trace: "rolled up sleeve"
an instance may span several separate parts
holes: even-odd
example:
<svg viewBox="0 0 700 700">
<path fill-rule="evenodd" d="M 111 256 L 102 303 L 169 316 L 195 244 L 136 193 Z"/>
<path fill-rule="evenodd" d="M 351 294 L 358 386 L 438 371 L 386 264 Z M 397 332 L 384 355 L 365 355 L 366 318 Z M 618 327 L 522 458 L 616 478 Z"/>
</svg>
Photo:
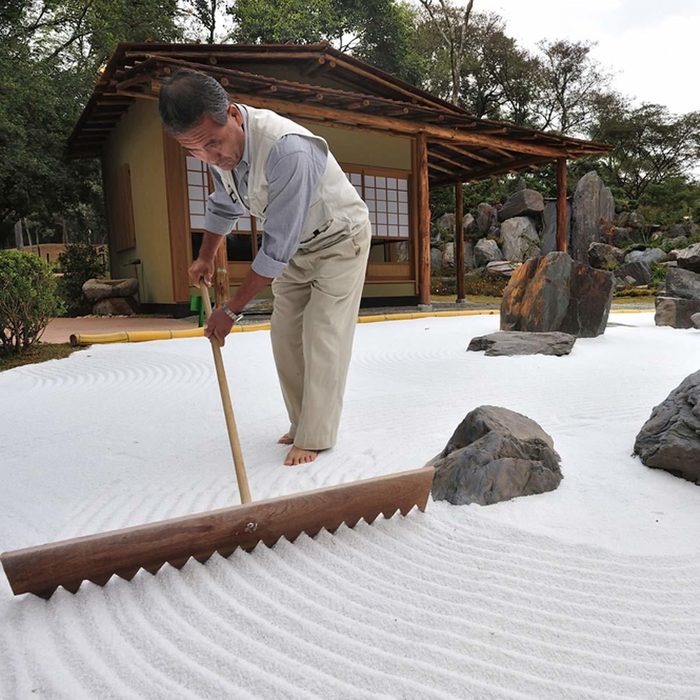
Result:
<svg viewBox="0 0 700 700">
<path fill-rule="evenodd" d="M 214 191 L 209 195 L 206 205 L 204 226 L 206 230 L 212 233 L 220 235 L 227 235 L 232 231 L 233 227 L 238 219 L 245 211 L 241 205 L 234 202 L 226 190 L 218 174 L 214 170 L 210 170 L 214 184 Z"/>
</svg>

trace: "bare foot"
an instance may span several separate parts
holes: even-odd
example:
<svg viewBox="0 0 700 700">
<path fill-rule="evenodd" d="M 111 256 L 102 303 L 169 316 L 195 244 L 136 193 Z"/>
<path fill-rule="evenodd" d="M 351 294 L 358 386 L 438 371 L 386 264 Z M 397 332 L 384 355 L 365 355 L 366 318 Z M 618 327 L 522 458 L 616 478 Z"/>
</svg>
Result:
<svg viewBox="0 0 700 700">
<path fill-rule="evenodd" d="M 293 443 L 293 438 L 290 437 L 288 433 L 283 434 L 278 440 L 278 444 L 288 445 L 292 445 Z"/>
<path fill-rule="evenodd" d="M 284 462 L 284 465 L 289 466 L 296 466 L 314 461 L 318 454 L 318 451 L 304 449 L 293 446 L 288 453 Z"/>
</svg>

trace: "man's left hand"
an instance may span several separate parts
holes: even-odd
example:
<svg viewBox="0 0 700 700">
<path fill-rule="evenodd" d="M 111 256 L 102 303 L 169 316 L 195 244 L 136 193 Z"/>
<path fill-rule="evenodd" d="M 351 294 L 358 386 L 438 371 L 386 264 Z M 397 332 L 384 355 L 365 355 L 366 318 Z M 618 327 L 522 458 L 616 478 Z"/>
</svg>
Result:
<svg viewBox="0 0 700 700">
<path fill-rule="evenodd" d="M 233 325 L 232 319 L 220 308 L 212 311 L 207 323 L 204 333 L 206 337 L 210 339 L 214 338 L 219 345 L 223 347 L 225 343 L 225 338 L 230 331 Z"/>
</svg>

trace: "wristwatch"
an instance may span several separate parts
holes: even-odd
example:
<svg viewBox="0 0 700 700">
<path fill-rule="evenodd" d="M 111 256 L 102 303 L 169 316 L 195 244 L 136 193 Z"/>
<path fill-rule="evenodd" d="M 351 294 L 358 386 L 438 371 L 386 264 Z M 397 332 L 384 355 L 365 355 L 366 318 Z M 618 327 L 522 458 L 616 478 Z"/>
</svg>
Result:
<svg viewBox="0 0 700 700">
<path fill-rule="evenodd" d="M 221 308 L 228 317 L 232 320 L 234 325 L 240 323 L 244 316 L 242 313 L 237 313 L 229 308 L 228 304 L 224 303 Z"/>
</svg>

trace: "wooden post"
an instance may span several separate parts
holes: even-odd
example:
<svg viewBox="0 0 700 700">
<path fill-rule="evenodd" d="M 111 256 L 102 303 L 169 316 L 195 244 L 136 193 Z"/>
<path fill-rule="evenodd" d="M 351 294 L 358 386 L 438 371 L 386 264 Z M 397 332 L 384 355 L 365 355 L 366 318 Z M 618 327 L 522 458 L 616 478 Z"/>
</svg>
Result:
<svg viewBox="0 0 700 700">
<path fill-rule="evenodd" d="M 463 302 L 465 298 L 464 269 L 464 242 L 463 219 L 463 183 L 459 180 L 455 185 L 455 269 L 456 271 L 457 303 Z"/>
<path fill-rule="evenodd" d="M 567 162 L 565 158 L 557 159 L 556 182 L 557 180 L 557 207 L 556 230 L 556 251 L 567 252 L 568 245 L 567 226 Z"/>
<path fill-rule="evenodd" d="M 416 139 L 417 152 L 416 163 L 416 181 L 418 213 L 419 261 L 419 306 L 430 307 L 431 260 L 430 255 L 430 221 L 427 138 L 425 132 L 420 132 Z"/>
<path fill-rule="evenodd" d="M 215 299 L 216 306 L 219 307 L 229 298 L 229 288 L 228 265 L 226 245 L 225 237 L 218 249 L 215 258 L 215 272 L 214 277 Z"/>
</svg>

